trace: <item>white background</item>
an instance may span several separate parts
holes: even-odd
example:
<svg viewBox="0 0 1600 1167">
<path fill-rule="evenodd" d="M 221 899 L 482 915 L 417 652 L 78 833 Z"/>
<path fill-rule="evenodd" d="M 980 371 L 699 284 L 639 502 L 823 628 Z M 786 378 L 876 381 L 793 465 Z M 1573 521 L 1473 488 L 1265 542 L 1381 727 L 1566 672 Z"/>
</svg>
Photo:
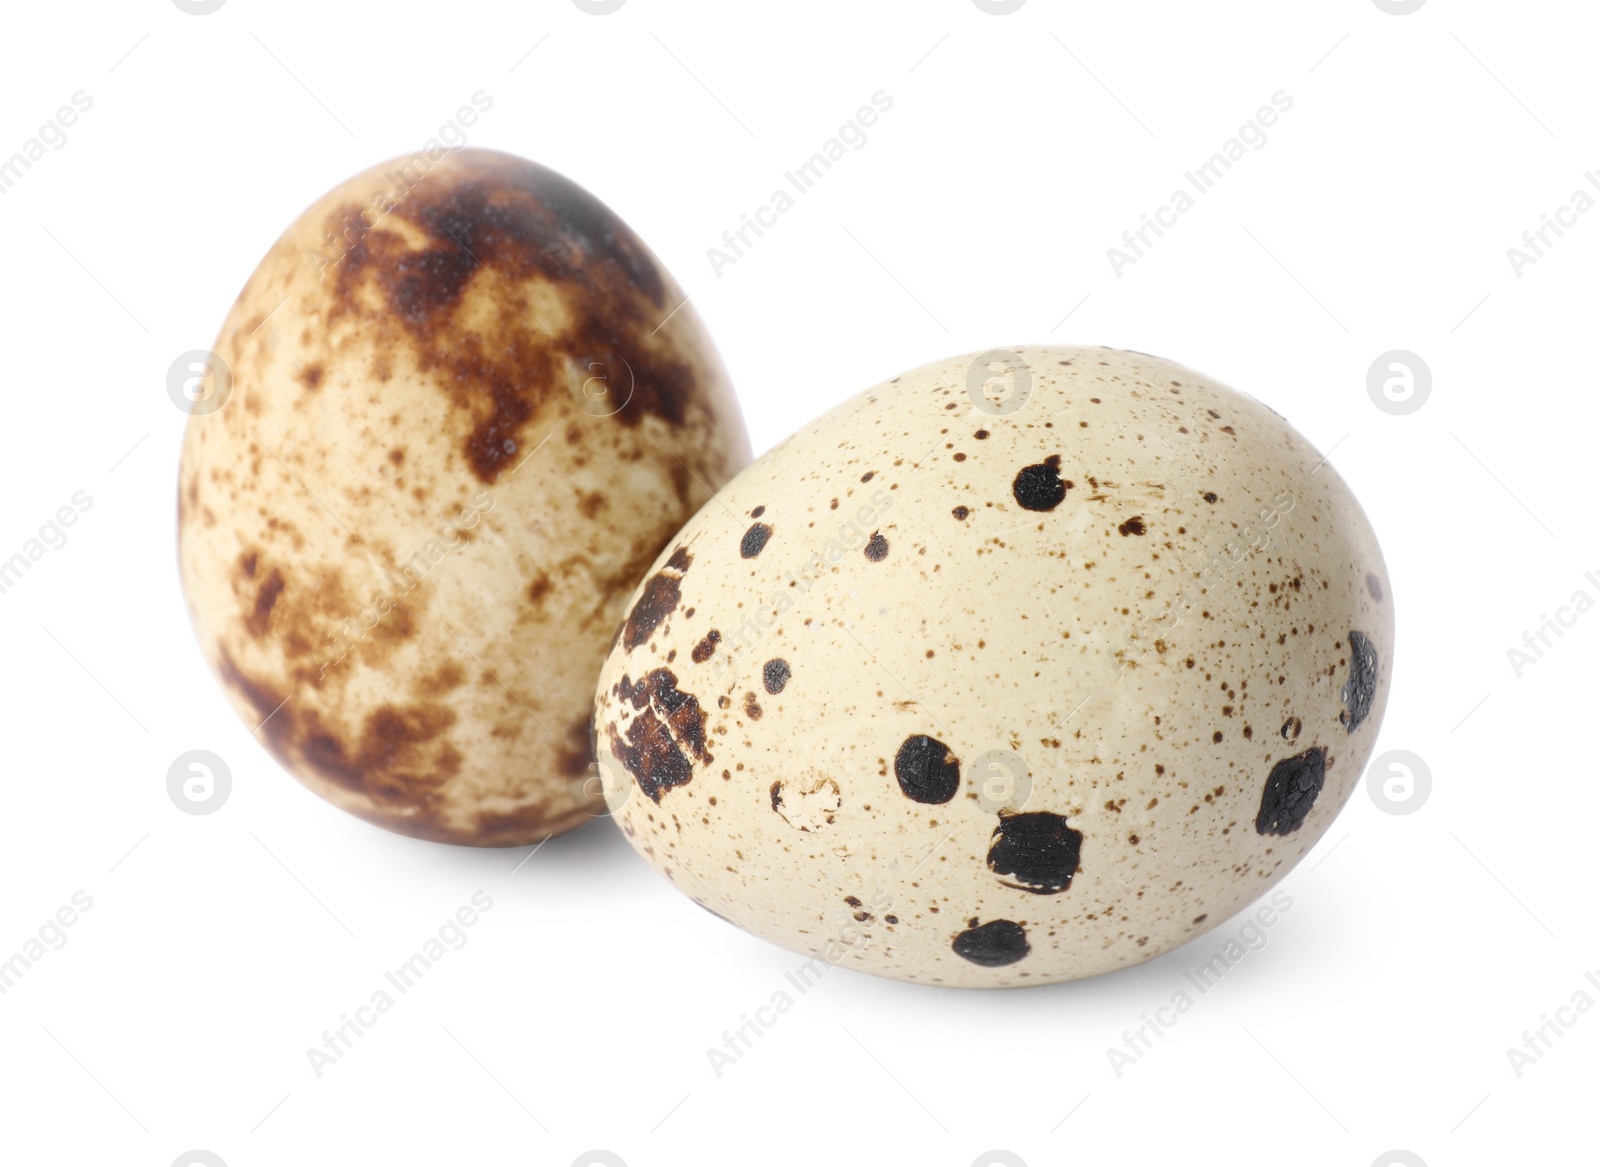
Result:
<svg viewBox="0 0 1600 1167">
<path fill-rule="evenodd" d="M 1594 670 L 1600 615 L 1584 615 L 1519 679 L 1506 652 L 1581 588 L 1600 600 L 1600 543 L 1593 534 L 1595 270 L 1600 214 L 1588 214 L 1519 277 L 1506 252 L 1600 168 L 1591 4 L 1446 2 L 1391 16 L 1370 1 L 1025 5 L 998 17 L 965 0 L 745 4 L 631 0 L 615 15 L 587 16 L 567 0 L 421 4 L 232 0 L 211 16 L 184 15 L 168 0 L 6 6 L 0 157 L 19 147 L 78 89 L 94 106 L 0 201 L 6 395 L 0 435 L 0 559 L 13 554 L 78 490 L 94 505 L 0 602 L 7 757 L 0 834 L 0 959 L 16 950 L 80 889 L 94 904 L 0 1001 L 0 1162 L 159 1164 L 201 1147 L 228 1164 L 567 1163 L 594 1147 L 627 1164 L 928 1163 L 1109 1161 L 1370 1165 L 1398 1147 L 1430 1165 L 1519 1162 L 1576 1137 L 1594 1103 L 1600 1008 L 1518 1076 L 1506 1054 L 1600 971 L 1595 895 Z M 705 1051 L 775 994 L 801 959 L 737 932 L 679 896 L 604 821 L 530 852 L 477 852 L 397 838 L 331 809 L 280 771 L 223 703 L 189 632 L 173 566 L 175 473 L 183 417 L 164 392 L 174 357 L 209 345 L 236 292 L 273 239 L 313 198 L 360 168 L 415 149 L 480 88 L 495 100 L 470 140 L 533 157 L 585 184 L 633 225 L 692 294 L 730 368 L 758 452 L 859 389 L 937 356 L 1030 342 L 1106 343 L 1173 357 L 1266 401 L 1327 452 L 1365 506 L 1387 554 L 1399 619 L 1394 686 L 1379 745 L 1424 758 L 1434 789 L 1415 814 L 1387 814 L 1362 790 L 1285 887 L 1294 904 L 1249 956 L 1118 1077 L 1106 1054 L 1244 919 L 1141 967 L 1087 982 L 1011 992 L 937 991 L 834 970 L 719 1079 Z M 305 1052 L 479 889 L 494 907 L 442 963 L 319 1079 Z M 756 247 L 717 276 L 705 253 L 880 88 L 894 108 Z M 1194 210 L 1120 277 L 1105 253 L 1280 89 L 1295 105 Z M 234 791 L 216 814 L 180 814 L 165 790 L 172 759 L 201 747 L 227 760 Z M 1368 399 L 1368 366 L 1397 347 L 1426 360 L 1434 391 L 1417 412 L 1394 417 Z"/>
</svg>

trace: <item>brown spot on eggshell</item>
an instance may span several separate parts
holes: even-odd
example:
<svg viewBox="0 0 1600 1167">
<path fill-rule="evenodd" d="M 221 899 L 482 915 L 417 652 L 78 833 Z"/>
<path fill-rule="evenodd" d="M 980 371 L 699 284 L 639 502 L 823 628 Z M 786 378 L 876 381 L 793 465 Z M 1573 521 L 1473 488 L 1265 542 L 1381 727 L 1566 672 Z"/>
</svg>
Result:
<svg viewBox="0 0 1600 1167">
<path fill-rule="evenodd" d="M 427 812 L 439 788 L 451 780 L 459 767 L 460 755 L 447 745 L 438 751 L 427 748 L 456 722 L 454 710 L 435 704 L 428 703 L 405 706 L 382 706 L 367 716 L 353 748 L 332 731 L 309 731 L 301 745 L 306 760 L 325 777 L 367 794 L 379 802 L 398 803 Z"/>
<path fill-rule="evenodd" d="M 452 402 L 474 419 L 463 450 L 478 479 L 490 484 L 516 463 L 525 443 L 522 433 L 547 394 L 566 393 L 571 371 L 629 386 L 625 405 L 609 417 L 633 427 L 647 417 L 680 426 L 699 387 L 688 364 L 664 355 L 650 340 L 664 306 L 665 282 L 656 262 L 636 236 L 588 192 L 555 172 L 515 157 L 473 150 L 469 163 L 444 174 L 432 170 L 359 236 L 333 266 L 334 288 L 330 324 L 355 316 L 379 327 L 398 322 L 422 372 L 436 371 Z M 557 335 L 537 320 L 535 310 L 514 289 L 532 281 L 559 287 L 570 303 L 567 331 Z M 478 314 L 496 319 L 497 345 L 459 328 L 457 315 L 470 288 L 478 295 Z M 326 229 L 337 238 L 367 209 L 349 204 L 328 216 Z"/>
<path fill-rule="evenodd" d="M 437 697 L 450 692 L 462 685 L 466 679 L 465 670 L 456 661 L 445 661 L 433 672 L 419 679 L 415 687 L 416 694 L 421 697 Z"/>
<path fill-rule="evenodd" d="M 580 717 L 568 725 L 557 761 L 559 771 L 572 779 L 587 776 L 596 757 L 593 718 L 591 714 Z"/>
<path fill-rule="evenodd" d="M 625 648 L 631 651 L 643 645 L 677 607 L 681 597 L 681 581 L 692 560 L 685 550 L 680 546 L 662 570 L 651 577 L 629 614 L 624 628 L 622 642 Z"/>
<path fill-rule="evenodd" d="M 244 622 L 246 629 L 252 637 L 259 638 L 267 633 L 272 611 L 285 586 L 285 582 L 280 572 L 274 567 L 257 592 L 252 607 Z M 253 575 L 254 563 L 252 559 L 251 566 Z"/>
<path fill-rule="evenodd" d="M 658 803 L 664 791 L 691 781 L 694 761 L 709 765 L 713 760 L 706 747 L 706 720 L 697 698 L 680 690 L 674 672 L 659 667 L 634 684 L 626 675 L 616 684 L 615 695 L 635 710 L 624 741 L 614 726 L 609 731 L 610 749 L 648 797 Z"/>
</svg>

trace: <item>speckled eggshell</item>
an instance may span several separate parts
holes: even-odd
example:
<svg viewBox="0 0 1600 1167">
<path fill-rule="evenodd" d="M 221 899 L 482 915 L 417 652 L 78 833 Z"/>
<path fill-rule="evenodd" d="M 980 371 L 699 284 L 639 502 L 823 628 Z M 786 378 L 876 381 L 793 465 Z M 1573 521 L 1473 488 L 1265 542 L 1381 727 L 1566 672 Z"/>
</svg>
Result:
<svg viewBox="0 0 1600 1167">
<path fill-rule="evenodd" d="M 578 825 L 603 809 L 589 772 L 593 681 L 632 590 L 673 532 L 750 458 L 742 419 L 718 357 L 682 291 L 633 232 L 595 197 L 553 171 L 509 155 L 471 149 L 397 160 L 350 179 L 316 203 L 284 233 L 254 272 L 225 321 L 215 350 L 231 371 L 231 392 L 218 410 L 190 417 L 180 465 L 178 530 L 181 579 L 202 648 L 239 715 L 291 774 L 334 804 L 383 827 L 420 838 L 488 846 L 522 845 Z"/>
<path fill-rule="evenodd" d="M 1353 495 L 1317 450 L 1267 407 L 1171 361 L 1103 348 L 1032 347 L 935 362 L 874 387 L 819 418 L 739 474 L 672 541 L 639 591 L 598 684 L 595 719 L 610 808 L 631 843 L 690 898 L 750 932 L 826 963 L 906 980 L 960 987 L 1017 986 L 1076 979 L 1136 964 L 1201 935 L 1274 887 L 1316 843 L 1359 782 L 1388 697 L 1393 605 L 1378 543 Z"/>
</svg>

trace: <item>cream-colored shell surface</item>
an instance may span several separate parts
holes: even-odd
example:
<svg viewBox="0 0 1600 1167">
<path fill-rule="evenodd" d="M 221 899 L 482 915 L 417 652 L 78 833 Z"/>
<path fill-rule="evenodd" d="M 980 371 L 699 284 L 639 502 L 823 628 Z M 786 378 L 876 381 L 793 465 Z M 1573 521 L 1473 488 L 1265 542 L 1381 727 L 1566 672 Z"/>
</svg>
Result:
<svg viewBox="0 0 1600 1167">
<path fill-rule="evenodd" d="M 1030 985 L 1085 977 L 1145 961 L 1207 931 L 1270 889 L 1312 848 L 1360 781 L 1389 690 L 1393 606 L 1379 545 L 1356 500 L 1325 458 L 1272 410 L 1176 363 L 1105 348 L 1027 347 L 937 361 L 870 389 L 820 418 L 743 470 L 675 538 L 638 592 L 596 689 L 596 728 L 610 808 L 630 842 L 687 895 L 745 930 L 824 962 L 900 979 L 960 987 Z"/>
<path fill-rule="evenodd" d="M 681 289 L 626 224 L 585 190 L 537 164 L 492 151 L 464 150 L 402 158 L 355 177 L 319 200 L 283 234 L 248 281 L 222 327 L 204 403 L 188 421 L 179 480 L 178 527 L 181 579 L 203 652 L 240 716 L 290 772 L 333 804 L 389 829 L 424 838 L 477 845 L 523 845 L 580 824 L 602 809 L 589 773 L 593 681 L 632 590 L 672 533 L 749 459 L 748 437 L 721 363 Z"/>
</svg>

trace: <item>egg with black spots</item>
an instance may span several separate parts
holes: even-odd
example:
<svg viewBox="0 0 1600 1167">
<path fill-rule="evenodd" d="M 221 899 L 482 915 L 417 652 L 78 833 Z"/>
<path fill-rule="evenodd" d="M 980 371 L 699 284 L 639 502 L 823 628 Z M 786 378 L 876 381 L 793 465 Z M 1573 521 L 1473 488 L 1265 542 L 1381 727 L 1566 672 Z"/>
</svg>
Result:
<svg viewBox="0 0 1600 1167">
<path fill-rule="evenodd" d="M 629 636 L 646 636 L 649 610 L 677 603 L 671 568 L 655 570 L 651 596 L 630 606 L 630 595 L 673 532 L 750 458 L 743 422 L 721 363 L 685 294 L 640 239 L 596 197 L 549 169 L 502 153 L 472 149 L 427 153 L 372 168 L 320 198 L 275 242 L 234 303 L 214 348 L 231 372 L 231 392 L 218 409 L 189 418 L 178 483 L 180 577 L 204 655 L 244 724 L 306 786 L 341 808 L 399 833 L 454 843 L 505 846 L 533 843 L 604 812 L 592 766 L 590 712 L 594 677 L 630 607 Z"/>
<path fill-rule="evenodd" d="M 1271 890 L 1320 839 L 1360 781 L 1388 700 L 1394 640 L 1392 590 L 1374 532 L 1335 467 L 1270 408 L 1169 360 L 1105 348 L 1027 347 L 1005 355 L 1014 392 L 999 402 L 982 392 L 997 353 L 940 360 L 871 388 L 819 418 L 740 473 L 672 539 L 643 585 L 595 690 L 595 730 L 607 801 L 629 842 L 689 897 L 748 932 L 826 963 L 899 979 L 958 987 L 1025 986 L 1080 978 L 1135 965 L 1202 935 Z"/>
</svg>

